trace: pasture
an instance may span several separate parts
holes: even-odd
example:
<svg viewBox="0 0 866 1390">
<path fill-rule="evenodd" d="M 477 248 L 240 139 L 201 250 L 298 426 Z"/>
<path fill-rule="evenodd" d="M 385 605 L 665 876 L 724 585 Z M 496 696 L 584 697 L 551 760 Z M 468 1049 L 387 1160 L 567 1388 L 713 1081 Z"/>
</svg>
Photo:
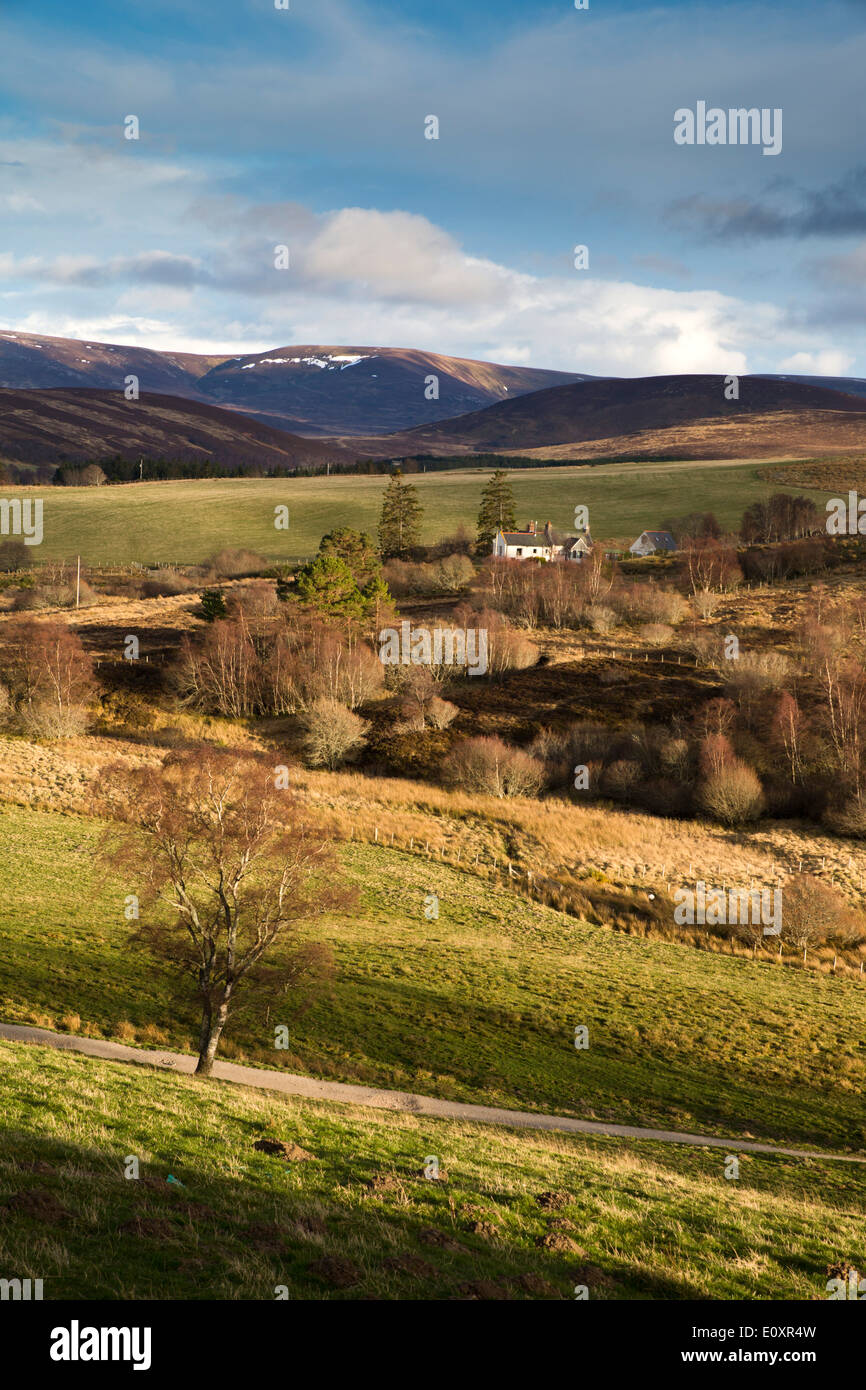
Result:
<svg viewBox="0 0 866 1390">
<path fill-rule="evenodd" d="M 577 920 L 450 866 L 374 845 L 353 843 L 339 846 L 346 875 L 359 891 L 359 910 L 323 922 L 316 930 L 334 952 L 336 972 L 329 990 L 304 1011 L 280 996 L 239 1009 L 220 1055 L 306 1074 L 507 1107 L 836 1149 L 866 1150 L 862 1097 L 866 1076 L 866 988 L 855 981 L 697 950 L 684 943 L 639 939 Z M 196 1020 L 194 1000 L 134 942 L 122 903 L 135 886 L 108 874 L 98 852 L 101 826 L 87 818 L 6 806 L 0 812 L 0 841 L 6 886 L 0 900 L 0 1019 L 191 1051 Z M 432 892 L 439 897 L 439 920 L 426 920 L 423 900 Z M 275 1024 L 289 1027 L 289 1051 L 275 1050 Z M 589 1027 L 589 1049 L 575 1050 L 575 1026 Z"/>
<path fill-rule="evenodd" d="M 80 553 L 84 565 L 136 563 L 197 564 L 224 547 L 251 550 L 274 562 L 303 559 L 315 552 L 322 535 L 340 525 L 375 533 L 386 479 L 382 476 L 348 476 L 157 482 L 84 488 L 4 489 L 10 495 L 44 498 L 44 541 L 33 553 L 37 559 L 72 559 Z M 666 519 L 692 511 L 714 511 L 725 528 L 738 528 L 745 506 L 772 493 L 771 470 L 765 461 L 697 463 L 622 463 L 515 470 L 511 475 L 520 527 L 531 519 L 572 531 L 575 506 L 587 505 L 594 537 L 630 543 L 642 530 L 658 528 Z M 424 510 L 422 540 L 428 543 L 453 532 L 462 523 L 474 532 L 481 490 L 491 469 L 470 468 L 411 476 Z M 289 507 L 289 530 L 275 530 L 275 507 Z M 829 494 L 810 493 L 820 508 Z"/>
</svg>

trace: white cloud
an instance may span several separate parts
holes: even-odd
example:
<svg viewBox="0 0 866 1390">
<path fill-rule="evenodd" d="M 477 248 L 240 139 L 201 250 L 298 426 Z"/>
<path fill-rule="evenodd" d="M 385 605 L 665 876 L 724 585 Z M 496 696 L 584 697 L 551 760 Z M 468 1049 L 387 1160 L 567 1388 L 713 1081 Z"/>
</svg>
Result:
<svg viewBox="0 0 866 1390">
<path fill-rule="evenodd" d="M 539 277 L 467 254 L 453 237 L 427 219 L 407 212 L 349 208 L 319 218 L 293 208 L 295 230 L 290 271 L 276 271 L 263 241 L 235 231 L 254 217 L 235 219 L 228 241 L 202 249 L 200 261 L 154 249 L 104 260 L 67 255 L 19 260 L 0 254 L 0 276 L 71 288 L 85 306 L 80 316 L 67 310 L 59 321 L 44 307 L 10 327 L 75 336 L 118 337 L 135 344 L 207 351 L 250 351 L 302 341 L 416 347 L 516 363 L 628 376 L 777 369 L 781 351 L 790 370 L 843 372 L 852 360 L 829 345 L 803 351 L 797 329 L 784 325 L 781 313 L 771 304 L 751 303 L 707 289 L 657 289 L 632 282 L 598 279 L 583 271 Z M 85 300 L 111 294 L 116 286 L 121 292 L 105 300 L 102 319 Z M 194 283 L 208 285 L 208 297 L 200 303 Z M 279 221 L 279 209 L 270 208 L 267 217 Z"/>
<path fill-rule="evenodd" d="M 46 211 L 45 205 L 41 201 L 29 194 L 7 194 L 4 200 L 5 205 L 11 212 L 19 214 L 31 212 L 42 213 Z"/>
<path fill-rule="evenodd" d="M 849 373 L 855 361 L 855 357 L 844 352 L 830 349 L 816 352 L 800 351 L 779 362 L 778 371 L 799 374 L 843 376 Z"/>
<path fill-rule="evenodd" d="M 506 290 L 510 272 L 492 262 L 466 256 L 452 237 L 423 217 L 405 212 L 384 212 L 359 208 L 345 208 L 324 221 L 302 254 L 301 271 L 310 282 L 333 285 L 345 282 L 374 295 L 409 301 L 457 305 L 461 303 L 492 303 Z"/>
<path fill-rule="evenodd" d="M 192 335 L 174 321 L 118 313 L 101 316 L 52 315 L 40 312 L 32 312 L 18 319 L 6 317 L 7 331 L 82 340 L 90 342 L 105 342 L 170 351 L 209 354 L 223 352 L 240 355 L 265 350 L 272 345 L 269 340 L 256 341 L 255 337 L 256 325 L 240 323 L 227 323 L 224 335 L 217 337 Z"/>
</svg>

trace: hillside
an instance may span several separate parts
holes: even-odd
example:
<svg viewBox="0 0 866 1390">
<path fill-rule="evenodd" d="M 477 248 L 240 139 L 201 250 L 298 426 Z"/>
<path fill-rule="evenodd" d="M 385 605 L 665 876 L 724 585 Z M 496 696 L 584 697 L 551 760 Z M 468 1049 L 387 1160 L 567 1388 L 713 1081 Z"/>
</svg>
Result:
<svg viewBox="0 0 866 1390">
<path fill-rule="evenodd" d="M 741 378 L 739 401 L 726 401 L 722 376 L 695 375 L 594 380 L 554 387 L 470 413 L 453 420 L 382 439 L 352 440 L 354 448 L 367 456 L 466 453 L 500 451 L 552 457 L 723 458 L 860 450 L 866 445 L 866 408 L 860 397 L 781 379 Z"/>
<path fill-rule="evenodd" d="M 856 1255 L 861 1243 L 866 1174 L 859 1166 L 741 1154 L 738 1182 L 724 1181 L 722 1153 L 646 1142 L 515 1131 L 289 1098 L 26 1046 L 0 1042 L 0 1105 L 9 1131 L 0 1138 L 0 1269 L 44 1281 L 44 1299 L 247 1299 L 302 1299 L 573 1300 L 579 1282 L 594 1300 L 762 1299 L 826 1298 L 827 1267 Z M 254 1149 L 262 1137 L 299 1146 L 305 1155 L 289 1162 Z M 438 1156 L 446 1181 L 426 1181 L 421 1173 L 428 1155 Z M 123 1177 L 126 1154 L 140 1160 L 138 1181 Z"/>
<path fill-rule="evenodd" d="M 505 366 L 413 350 L 388 348 L 302 345 L 230 359 L 212 369 L 198 381 L 198 390 L 209 399 L 284 420 L 287 427 L 309 434 L 370 434 L 373 420 L 378 433 L 460 416 L 516 394 L 532 393 L 549 386 L 590 379 L 575 374 Z M 438 399 L 426 400 L 425 385 L 430 374 L 438 378 Z"/>
<path fill-rule="evenodd" d="M 87 388 L 116 391 L 122 389 L 126 374 L 136 374 L 144 391 L 195 396 L 198 378 L 223 360 L 221 356 L 208 357 L 192 354 L 174 353 L 145 348 L 7 331 L 0 331 L 0 388 L 29 389 Z"/>
<path fill-rule="evenodd" d="M 114 391 L 122 388 L 123 379 L 129 372 L 139 377 L 142 391 L 174 394 L 254 414 L 264 423 L 303 435 L 378 434 L 450 418 L 514 395 L 589 378 L 579 374 L 508 366 L 409 349 L 356 346 L 291 345 L 241 356 L 189 354 L 18 333 L 0 332 L 0 388 L 17 389 L 89 388 Z M 432 374 L 438 378 L 439 398 L 426 400 L 426 380 Z"/>
<path fill-rule="evenodd" d="M 866 398 L 866 378 L 862 378 L 835 376 L 819 376 L 813 375 L 756 373 L 756 378 L 769 380 L 794 382 L 828 389 Z"/>
<path fill-rule="evenodd" d="M 532 903 L 489 880 L 415 855 L 357 842 L 339 847 L 344 869 L 361 894 L 357 911 L 321 922 L 316 935 L 333 948 L 337 969 L 331 990 L 300 1014 L 284 1002 L 268 1017 L 261 1002 L 244 1009 L 227 1033 L 223 1056 L 316 1076 L 518 1109 L 860 1152 L 866 1140 L 861 1103 L 863 992 L 858 983 L 702 951 L 682 943 L 636 939 Z M 88 819 L 6 807 L 0 813 L 0 841 L 11 884 L 0 907 L 0 1019 L 189 1050 L 196 1030 L 193 1003 L 116 918 L 122 886 L 99 859 L 100 825 Z M 590 1027 L 591 1047 L 577 1058 L 572 1035 L 578 1021 Z M 274 1052 L 273 1021 L 290 1026 L 290 1051 Z M 434 891 L 440 899 L 440 918 L 431 924 L 423 918 L 424 894 Z M 814 1046 L 814 1017 L 824 1019 L 829 1043 L 818 1051 Z"/>
<path fill-rule="evenodd" d="M 53 465 L 66 461 L 107 459 L 118 455 L 135 460 L 141 456 L 177 460 L 214 461 L 230 469 L 240 463 L 260 465 L 264 471 L 351 457 L 338 447 L 302 439 L 229 410 L 167 395 L 143 393 L 138 401 L 126 401 L 122 390 L 104 391 L 79 389 L 14 391 L 0 388 L 0 459 L 14 463 Z"/>
</svg>

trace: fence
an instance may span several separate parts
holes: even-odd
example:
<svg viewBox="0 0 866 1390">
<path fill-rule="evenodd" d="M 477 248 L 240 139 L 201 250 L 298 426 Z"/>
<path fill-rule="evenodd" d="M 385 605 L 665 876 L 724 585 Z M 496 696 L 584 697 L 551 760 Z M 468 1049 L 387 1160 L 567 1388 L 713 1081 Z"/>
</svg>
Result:
<svg viewBox="0 0 866 1390">
<path fill-rule="evenodd" d="M 547 875 L 522 868 L 506 855 L 484 855 L 481 850 L 464 852 L 464 846 L 458 846 L 455 855 L 449 859 L 443 846 L 431 846 L 429 837 L 415 836 L 400 840 L 394 831 L 381 833 L 378 825 L 362 827 L 352 825 L 348 842 L 368 843 L 438 861 L 480 876 L 485 870 L 502 876 L 503 881 L 532 900 L 544 903 L 544 893 L 560 896 L 571 891 L 569 885 Z M 826 966 L 827 972 L 839 978 L 847 977 L 857 982 L 864 982 L 864 962 L 860 960 L 859 969 L 834 955 L 832 965 Z M 665 863 L 660 879 L 655 878 L 646 886 L 670 894 L 673 889 L 686 886 L 684 881 L 666 879 L 667 867 Z M 783 958 L 783 944 L 780 940 L 778 952 L 770 959 L 789 968 L 795 963 L 793 957 Z M 721 946 L 727 938 L 714 936 L 706 929 L 704 949 L 710 950 L 710 940 Z M 646 880 L 648 874 L 656 872 L 647 865 L 635 868 L 634 876 Z M 809 962 L 804 948 L 802 967 L 823 971 L 820 961 Z M 752 874 L 748 889 L 767 886 L 766 882 L 758 883 Z M 715 886 L 724 890 L 745 886 L 719 882 Z M 776 885 L 781 886 L 787 876 L 779 872 Z M 743 957 L 732 942 L 732 955 Z M 626 888 L 631 885 L 624 883 L 613 887 Z M 689 864 L 689 878 L 693 872 L 693 864 Z M 796 964 L 800 961 L 799 948 L 796 953 Z M 724 877 L 721 864 L 718 868 L 720 877 Z M 749 955 L 756 960 L 756 948 Z M 713 866 L 707 866 L 707 874 Z M 774 873 L 779 866 L 773 865 Z"/>
</svg>

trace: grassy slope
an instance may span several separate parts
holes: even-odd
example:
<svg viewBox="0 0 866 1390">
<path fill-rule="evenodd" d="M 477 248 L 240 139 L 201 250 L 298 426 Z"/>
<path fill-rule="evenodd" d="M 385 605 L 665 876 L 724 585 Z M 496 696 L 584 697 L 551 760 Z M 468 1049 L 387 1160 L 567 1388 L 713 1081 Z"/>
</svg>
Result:
<svg viewBox="0 0 866 1390">
<path fill-rule="evenodd" d="M 0 1135 L 0 1277 L 43 1278 L 46 1298 L 271 1299 L 280 1284 L 295 1298 L 572 1298 L 575 1284 L 586 1283 L 592 1299 L 824 1298 L 827 1266 L 843 1259 L 862 1266 L 866 1173 L 838 1165 L 753 1156 L 741 1158 L 739 1179 L 724 1178 L 724 1153 L 625 1141 L 528 1134 L 292 1099 L 0 1042 L 0 1105 L 7 1127 Z M 289 1165 L 252 1149 L 261 1134 L 299 1144 L 314 1158 Z M 428 1155 L 437 1155 L 449 1181 L 437 1185 L 417 1175 Z M 569 1194 L 566 1206 L 545 1212 L 534 1198 L 551 1188 Z M 333 1267 L 316 1267 L 327 1257 L 343 1262 L 350 1286 L 337 1288 Z M 139 1181 L 122 1176 L 128 1154 L 141 1160 Z M 425 1230 L 451 1242 L 451 1249 L 429 1243 Z M 544 1248 L 544 1237 L 567 1248 Z M 168 1185 L 169 1172 L 185 1186 Z"/>
<path fill-rule="evenodd" d="M 332 996 L 296 1018 L 279 1002 L 267 1020 L 259 1009 L 238 1017 L 229 1039 L 229 1052 L 269 1066 L 465 1099 L 593 1117 L 837 1147 L 866 1147 L 862 1098 L 866 1067 L 863 987 L 855 983 L 618 935 L 542 908 L 459 871 L 390 850 L 357 844 L 340 849 L 351 876 L 363 889 L 360 912 L 326 927 L 339 965 Z M 102 880 L 95 853 L 99 828 L 84 819 L 8 807 L 0 811 L 0 862 L 5 883 L 0 899 L 0 1018 L 57 1026 L 68 1011 L 81 1015 L 82 1030 L 110 1036 L 126 1021 L 146 1044 L 148 1024 L 162 1029 L 162 1040 L 185 1051 L 191 1047 L 193 1015 L 187 1001 L 173 998 L 170 983 L 129 940 L 121 903 L 136 885 Z M 290 1026 L 291 1052 L 277 1052 L 272 1046 L 275 1022 Z M 422 899 L 433 890 L 441 899 L 439 921 L 425 921 Z M 590 1027 L 590 1050 L 576 1053 L 572 1038 L 577 1023 Z"/>
<path fill-rule="evenodd" d="M 42 489 L 38 494 L 45 498 L 45 539 L 38 556 L 68 558 L 80 553 L 85 563 L 118 563 L 123 561 L 197 563 L 224 546 L 251 548 L 271 559 L 299 557 L 315 551 L 322 535 L 337 525 L 376 531 L 384 477 L 354 477 L 153 483 L 140 486 Z M 744 507 L 774 490 L 757 473 L 768 465 L 758 462 L 746 465 L 604 465 L 591 469 L 556 468 L 516 472 L 512 477 L 520 526 L 531 518 L 570 530 L 576 505 L 589 506 L 591 527 L 597 537 L 633 536 L 687 510 L 714 510 L 724 526 L 738 526 Z M 429 541 L 455 530 L 460 522 L 474 527 L 480 493 L 490 469 L 413 476 L 425 511 L 424 538 Z M 291 526 L 288 532 L 274 530 L 274 506 L 289 505 Z"/>
</svg>

